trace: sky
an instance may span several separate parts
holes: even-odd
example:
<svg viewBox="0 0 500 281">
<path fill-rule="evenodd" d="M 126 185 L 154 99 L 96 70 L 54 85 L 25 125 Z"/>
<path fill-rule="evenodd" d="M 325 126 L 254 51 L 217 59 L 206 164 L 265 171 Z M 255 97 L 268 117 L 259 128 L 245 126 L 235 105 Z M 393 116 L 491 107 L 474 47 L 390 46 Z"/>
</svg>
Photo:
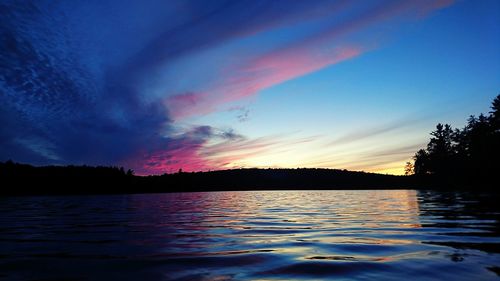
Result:
<svg viewBox="0 0 500 281">
<path fill-rule="evenodd" d="M 315 167 L 345 169 L 402 175 L 404 164 L 428 141 L 429 133 L 439 121 L 461 128 L 469 115 L 489 112 L 489 105 L 500 89 L 500 2 L 495 0 L 344 1 L 260 0 L 158 0 L 20 1 L 4 0 L 0 4 L 0 161 L 10 160 L 37 165 L 110 165 L 130 168 L 140 175 L 239 168 L 280 168 Z"/>
</svg>

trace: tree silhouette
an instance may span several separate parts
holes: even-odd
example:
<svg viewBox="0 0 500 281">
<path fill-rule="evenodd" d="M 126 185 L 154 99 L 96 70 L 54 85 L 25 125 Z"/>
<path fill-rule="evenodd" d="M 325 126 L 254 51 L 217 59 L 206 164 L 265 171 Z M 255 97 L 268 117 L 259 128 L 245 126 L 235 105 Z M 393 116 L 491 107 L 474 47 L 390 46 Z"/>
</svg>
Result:
<svg viewBox="0 0 500 281">
<path fill-rule="evenodd" d="M 427 151 L 423 149 L 421 149 L 415 154 L 414 159 L 414 174 L 421 175 L 430 173 L 430 171 L 428 167 L 429 159 Z"/>
<path fill-rule="evenodd" d="M 500 128 L 500 95 L 498 95 L 494 100 L 491 107 L 492 111 L 490 111 L 491 125 L 492 125 L 495 132 L 498 133 Z"/>
<path fill-rule="evenodd" d="M 457 183 L 464 182 L 472 182 L 493 180 L 499 170 L 498 160 L 500 156 L 500 94 L 493 101 L 489 115 L 481 114 L 478 117 L 470 116 L 467 121 L 467 125 L 462 129 L 453 129 L 449 124 L 437 124 L 435 131 L 431 132 L 431 137 L 426 149 L 422 149 L 417 152 L 413 158 L 413 171 L 416 176 L 431 175 Z M 410 167 L 407 163 L 406 168 Z"/>
<path fill-rule="evenodd" d="M 428 159 L 428 168 L 431 173 L 440 173 L 445 172 L 449 169 L 452 162 L 453 154 L 453 131 L 450 125 L 448 124 L 443 125 L 439 123 L 436 127 L 435 131 L 431 132 L 432 137 L 427 147 Z"/>
<path fill-rule="evenodd" d="M 410 162 L 406 162 L 405 169 L 405 175 L 410 175 L 414 174 L 414 165 L 413 163 L 409 161 Z"/>
</svg>

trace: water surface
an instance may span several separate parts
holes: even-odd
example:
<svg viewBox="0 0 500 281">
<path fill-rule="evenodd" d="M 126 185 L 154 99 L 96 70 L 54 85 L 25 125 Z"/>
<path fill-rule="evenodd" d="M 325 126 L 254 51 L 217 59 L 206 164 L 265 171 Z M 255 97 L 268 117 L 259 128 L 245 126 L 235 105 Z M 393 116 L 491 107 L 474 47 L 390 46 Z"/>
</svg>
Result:
<svg viewBox="0 0 500 281">
<path fill-rule="evenodd" d="M 284 280 L 500 280 L 500 210 L 497 195 L 481 193 L 416 191 L 412 190 L 382 190 L 378 191 L 271 191 L 81 196 L 35 197 L 0 197 L 0 279 L 14 280 Z"/>
</svg>

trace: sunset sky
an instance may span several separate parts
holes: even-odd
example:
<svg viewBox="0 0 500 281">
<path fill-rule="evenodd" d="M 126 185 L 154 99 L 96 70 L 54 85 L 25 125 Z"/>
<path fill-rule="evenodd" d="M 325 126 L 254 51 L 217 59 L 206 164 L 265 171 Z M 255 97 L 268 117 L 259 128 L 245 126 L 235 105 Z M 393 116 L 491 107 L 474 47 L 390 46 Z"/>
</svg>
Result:
<svg viewBox="0 0 500 281">
<path fill-rule="evenodd" d="M 153 0 L 129 1 L 110 0 L 90 1 L 33 1 L 29 4 L 6 0 L 0 3 L 2 14 L 0 18 L 0 161 L 8 160 L 39 165 L 62 164 L 116 165 L 134 169 L 138 174 L 160 174 L 165 172 L 210 170 L 246 167 L 319 167 L 401 174 L 405 163 L 428 141 L 430 131 L 441 121 L 461 128 L 469 115 L 489 111 L 489 105 L 500 89 L 500 0 L 339 1 L 318 0 L 228 1 Z"/>
</svg>

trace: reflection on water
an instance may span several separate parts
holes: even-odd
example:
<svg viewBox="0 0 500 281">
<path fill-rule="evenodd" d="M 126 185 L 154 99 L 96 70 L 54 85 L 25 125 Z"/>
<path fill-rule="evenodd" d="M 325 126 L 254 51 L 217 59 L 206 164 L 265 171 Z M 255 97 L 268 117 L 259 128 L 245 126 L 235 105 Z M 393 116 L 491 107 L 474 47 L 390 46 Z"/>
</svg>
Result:
<svg viewBox="0 0 500 281">
<path fill-rule="evenodd" d="M 401 280 L 405 278 L 429 280 L 497 280 L 500 273 L 500 214 L 497 195 L 403 190 L 377 191 L 277 191 L 190 193 L 138 195 L 8 198 L 0 198 L 0 279 L 13 280 L 216 280 L 327 280 L 338 278 L 354 280 Z"/>
</svg>

